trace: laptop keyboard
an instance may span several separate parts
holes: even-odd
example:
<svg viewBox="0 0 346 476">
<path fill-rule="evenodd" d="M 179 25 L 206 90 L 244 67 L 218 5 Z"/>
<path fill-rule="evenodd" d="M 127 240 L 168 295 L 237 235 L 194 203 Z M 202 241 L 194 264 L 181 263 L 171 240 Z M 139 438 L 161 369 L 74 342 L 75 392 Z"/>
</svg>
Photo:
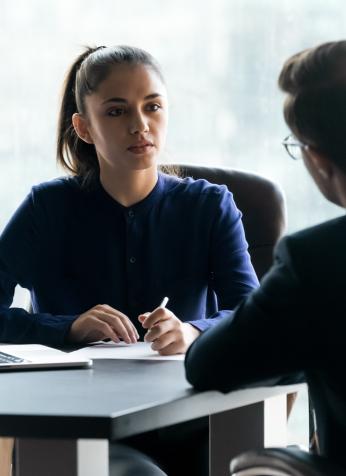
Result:
<svg viewBox="0 0 346 476">
<path fill-rule="evenodd" d="M 2 352 L 0 352 L 0 366 L 1 364 L 12 363 L 19 363 L 24 361 L 24 359 L 13 355 Z"/>
</svg>

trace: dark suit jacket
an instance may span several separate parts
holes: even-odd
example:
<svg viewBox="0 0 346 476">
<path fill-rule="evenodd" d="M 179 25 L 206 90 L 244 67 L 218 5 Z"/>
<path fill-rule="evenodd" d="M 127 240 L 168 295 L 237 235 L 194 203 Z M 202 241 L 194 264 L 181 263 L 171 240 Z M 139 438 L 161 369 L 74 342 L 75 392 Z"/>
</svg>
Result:
<svg viewBox="0 0 346 476">
<path fill-rule="evenodd" d="M 345 370 L 346 356 L 346 217 L 342 217 L 302 231 L 284 238 L 276 249 L 274 266 L 263 279 L 260 288 L 249 296 L 239 307 L 233 317 L 225 319 L 213 329 L 202 334 L 189 349 L 186 358 L 186 377 L 198 390 L 215 389 L 225 392 L 265 379 L 270 379 L 294 372 L 305 372 L 311 395 L 316 410 L 318 431 L 322 452 L 344 466 L 346 462 L 343 453 L 346 442 L 346 374 Z"/>
</svg>

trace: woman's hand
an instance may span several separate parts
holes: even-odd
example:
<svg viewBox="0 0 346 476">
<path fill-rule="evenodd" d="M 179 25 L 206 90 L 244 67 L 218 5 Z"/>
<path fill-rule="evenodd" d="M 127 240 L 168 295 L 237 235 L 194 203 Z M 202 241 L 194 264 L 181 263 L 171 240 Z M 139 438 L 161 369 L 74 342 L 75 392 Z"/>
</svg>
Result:
<svg viewBox="0 0 346 476">
<path fill-rule="evenodd" d="M 95 306 L 79 316 L 73 323 L 67 337 L 70 342 L 81 342 L 86 343 L 99 340 L 110 339 L 115 342 L 120 342 L 120 339 L 129 344 L 136 343 L 139 337 L 138 333 L 135 327 L 128 317 L 119 311 L 105 304 Z"/>
<path fill-rule="evenodd" d="M 177 318 L 172 312 L 165 308 L 159 307 L 151 313 L 146 313 L 139 316 L 138 318 L 144 328 L 149 330 L 148 331 L 143 339 L 147 342 L 152 342 L 151 348 L 159 352 L 160 355 L 170 355 L 184 353 L 195 339 L 200 335 L 200 331 L 189 323 L 184 323 Z"/>
</svg>

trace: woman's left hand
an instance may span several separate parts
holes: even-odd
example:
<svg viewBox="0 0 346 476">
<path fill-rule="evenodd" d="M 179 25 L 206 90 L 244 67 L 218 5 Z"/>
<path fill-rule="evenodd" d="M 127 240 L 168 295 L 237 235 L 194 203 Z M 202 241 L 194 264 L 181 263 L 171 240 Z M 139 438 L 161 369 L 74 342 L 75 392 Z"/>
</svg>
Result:
<svg viewBox="0 0 346 476">
<path fill-rule="evenodd" d="M 194 340 L 200 335 L 200 331 L 189 323 L 184 323 L 177 318 L 173 313 L 166 308 L 159 307 L 150 313 L 141 314 L 138 318 L 144 328 L 148 330 L 144 337 L 145 342 L 152 342 L 151 348 L 159 352 L 160 355 L 169 355 L 185 353 Z"/>
</svg>

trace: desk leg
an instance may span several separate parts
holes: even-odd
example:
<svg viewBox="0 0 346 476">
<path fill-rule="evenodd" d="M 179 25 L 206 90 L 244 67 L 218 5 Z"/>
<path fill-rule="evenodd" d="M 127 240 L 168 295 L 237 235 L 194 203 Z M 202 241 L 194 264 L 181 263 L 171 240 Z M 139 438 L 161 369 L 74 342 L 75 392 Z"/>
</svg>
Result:
<svg viewBox="0 0 346 476">
<path fill-rule="evenodd" d="M 14 476 L 96 476 L 109 476 L 109 461 L 108 440 L 90 440 L 86 439 L 72 440 L 30 439 L 25 439 L 21 438 L 16 440 L 16 471 Z"/>
<path fill-rule="evenodd" d="M 229 474 L 229 464 L 231 459 L 246 450 L 271 446 L 286 446 L 287 442 L 286 437 L 286 429 L 287 425 L 286 416 L 286 395 L 281 395 L 258 403 L 212 415 L 209 418 L 210 440 L 210 476 L 223 476 Z"/>
<path fill-rule="evenodd" d="M 11 476 L 12 472 L 12 460 L 14 440 L 13 438 L 5 438 L 1 437 L 0 440 L 0 476 Z"/>
</svg>

